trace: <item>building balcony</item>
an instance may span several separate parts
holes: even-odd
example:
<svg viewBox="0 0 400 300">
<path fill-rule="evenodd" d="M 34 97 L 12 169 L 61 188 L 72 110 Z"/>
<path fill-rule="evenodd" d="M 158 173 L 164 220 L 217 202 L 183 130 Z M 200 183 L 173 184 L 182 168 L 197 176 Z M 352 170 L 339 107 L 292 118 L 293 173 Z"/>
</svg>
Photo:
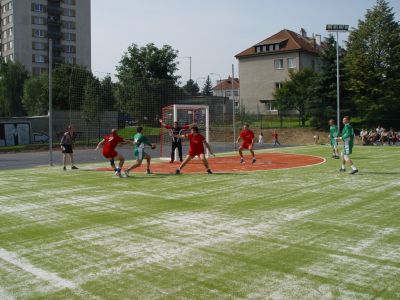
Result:
<svg viewBox="0 0 400 300">
<path fill-rule="evenodd" d="M 49 15 L 53 15 L 60 16 L 62 12 L 62 11 L 61 7 L 57 6 L 52 6 L 50 4 L 47 8 L 47 11 Z"/>
</svg>

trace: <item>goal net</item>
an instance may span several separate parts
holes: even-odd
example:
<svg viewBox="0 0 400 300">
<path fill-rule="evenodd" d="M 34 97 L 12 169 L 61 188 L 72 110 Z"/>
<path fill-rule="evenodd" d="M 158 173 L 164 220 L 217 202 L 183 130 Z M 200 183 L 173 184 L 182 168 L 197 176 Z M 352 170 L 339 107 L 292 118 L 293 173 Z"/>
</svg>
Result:
<svg viewBox="0 0 400 300">
<path fill-rule="evenodd" d="M 163 123 L 172 127 L 174 126 L 174 122 L 178 122 L 179 126 L 189 125 L 196 123 L 201 134 L 205 137 L 207 142 L 209 142 L 209 107 L 205 105 L 181 105 L 175 104 L 162 108 L 162 119 Z M 162 126 L 160 130 L 160 159 L 171 159 L 172 130 L 165 128 Z M 183 157 L 185 157 L 187 152 L 188 144 L 188 140 L 182 140 L 183 149 Z M 175 160 L 179 160 L 177 148 L 175 151 Z M 190 129 L 186 130 L 183 130 L 182 134 L 190 133 Z M 208 151 L 206 148 L 206 155 L 208 156 Z"/>
</svg>

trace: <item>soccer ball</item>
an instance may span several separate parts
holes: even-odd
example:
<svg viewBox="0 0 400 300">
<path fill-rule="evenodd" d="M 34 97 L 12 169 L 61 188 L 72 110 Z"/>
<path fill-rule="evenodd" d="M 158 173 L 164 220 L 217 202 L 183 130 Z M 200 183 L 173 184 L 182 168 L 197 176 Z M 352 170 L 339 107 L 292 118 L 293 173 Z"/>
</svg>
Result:
<svg viewBox="0 0 400 300">
<path fill-rule="evenodd" d="M 155 149 L 156 148 L 156 144 L 152 144 L 151 147 L 151 149 Z"/>
</svg>

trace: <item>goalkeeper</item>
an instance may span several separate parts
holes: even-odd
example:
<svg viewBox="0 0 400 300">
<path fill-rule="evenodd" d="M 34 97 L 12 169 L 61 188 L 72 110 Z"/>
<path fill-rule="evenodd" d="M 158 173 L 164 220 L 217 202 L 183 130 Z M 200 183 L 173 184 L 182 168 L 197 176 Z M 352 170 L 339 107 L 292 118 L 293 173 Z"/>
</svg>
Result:
<svg viewBox="0 0 400 300">
<path fill-rule="evenodd" d="M 129 176 L 130 171 L 141 166 L 143 159 L 146 159 L 147 163 L 147 174 L 151 174 L 150 168 L 151 156 L 144 151 L 145 145 L 147 145 L 154 149 L 155 149 L 157 145 L 149 143 L 147 137 L 143 135 L 143 127 L 139 126 L 137 129 L 137 133 L 133 136 L 134 150 L 134 158 L 136 159 L 136 163 L 134 164 L 130 167 L 125 170 L 125 174 L 128 178 Z"/>
</svg>

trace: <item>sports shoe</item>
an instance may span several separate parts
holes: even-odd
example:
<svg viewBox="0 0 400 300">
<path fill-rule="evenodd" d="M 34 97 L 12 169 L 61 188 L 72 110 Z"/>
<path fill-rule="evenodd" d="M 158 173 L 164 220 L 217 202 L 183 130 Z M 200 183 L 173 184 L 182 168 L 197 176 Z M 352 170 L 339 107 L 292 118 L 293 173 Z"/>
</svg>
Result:
<svg viewBox="0 0 400 300">
<path fill-rule="evenodd" d="M 208 174 L 213 174 L 213 173 L 209 168 L 207 171 Z"/>
<path fill-rule="evenodd" d="M 124 173 L 125 177 L 130 177 L 129 173 L 131 173 L 127 170 L 125 170 Z"/>
<path fill-rule="evenodd" d="M 66 171 L 67 170 L 65 166 L 63 167 L 63 171 Z"/>
<path fill-rule="evenodd" d="M 240 160 L 241 165 L 242 164 L 244 163 L 244 159 L 242 157 Z"/>
<path fill-rule="evenodd" d="M 71 169 L 80 169 L 78 167 L 74 166 L 72 166 Z"/>
<path fill-rule="evenodd" d="M 172 160 L 168 163 L 174 163 L 174 161 Z"/>
<path fill-rule="evenodd" d="M 179 169 L 176 169 L 175 175 L 176 173 L 177 175 L 182 173 L 180 171 Z"/>
<path fill-rule="evenodd" d="M 339 159 L 340 157 L 339 156 L 335 156 L 334 159 Z"/>
<path fill-rule="evenodd" d="M 256 162 L 256 158 L 253 158 L 252 160 L 252 164 L 254 164 Z"/>
<path fill-rule="evenodd" d="M 120 170 L 119 170 L 115 172 L 115 175 L 118 177 L 122 177 L 121 172 Z"/>
<path fill-rule="evenodd" d="M 347 170 L 343 168 L 341 168 L 340 167 L 339 172 L 345 172 Z"/>
<path fill-rule="evenodd" d="M 358 169 L 355 169 L 351 171 L 350 174 L 353 175 L 358 172 Z"/>
<path fill-rule="evenodd" d="M 146 174 L 154 174 L 149 170 L 151 169 L 147 169 L 146 172 Z"/>
</svg>

